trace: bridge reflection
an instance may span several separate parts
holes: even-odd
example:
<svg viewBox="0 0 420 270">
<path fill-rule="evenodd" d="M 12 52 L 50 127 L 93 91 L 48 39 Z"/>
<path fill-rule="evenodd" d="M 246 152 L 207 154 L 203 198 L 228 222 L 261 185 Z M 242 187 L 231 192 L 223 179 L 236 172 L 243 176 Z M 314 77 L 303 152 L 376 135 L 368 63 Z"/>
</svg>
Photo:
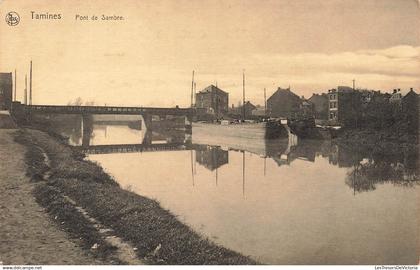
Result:
<svg viewBox="0 0 420 270">
<path fill-rule="evenodd" d="M 103 145 L 76 146 L 72 147 L 86 154 L 106 154 L 119 153 L 142 152 L 167 151 L 178 151 L 187 150 L 186 144 L 172 143 L 157 143 L 155 144 L 125 144 Z"/>
</svg>

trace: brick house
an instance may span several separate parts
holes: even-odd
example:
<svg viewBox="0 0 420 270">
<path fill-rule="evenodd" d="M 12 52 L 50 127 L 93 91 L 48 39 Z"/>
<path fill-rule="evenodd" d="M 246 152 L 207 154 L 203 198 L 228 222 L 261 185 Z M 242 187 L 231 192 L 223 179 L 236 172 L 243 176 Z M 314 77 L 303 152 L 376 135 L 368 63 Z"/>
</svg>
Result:
<svg viewBox="0 0 420 270">
<path fill-rule="evenodd" d="M 336 124 L 348 126 L 352 126 L 357 125 L 357 122 L 361 115 L 361 108 L 362 100 L 361 93 L 349 87 L 345 86 L 340 86 L 335 89 L 328 90 L 328 98 L 329 102 L 328 111 L 328 119 L 331 124 Z"/>
<path fill-rule="evenodd" d="M 302 102 L 299 96 L 293 93 L 290 88 L 284 89 L 279 87 L 273 95 L 268 98 L 267 103 L 267 108 L 268 114 L 272 117 L 280 117 L 289 118 L 295 115 L 300 110 L 301 102 Z"/>
<path fill-rule="evenodd" d="M 317 119 L 327 120 L 328 118 L 329 104 L 329 99 L 327 94 L 323 93 L 321 94 L 313 94 L 308 100 L 313 106 L 314 117 Z"/>
<path fill-rule="evenodd" d="M 217 118 L 221 118 L 228 113 L 229 95 L 228 93 L 213 85 L 211 85 L 196 94 L 196 108 L 205 113 L 213 116 Z"/>
</svg>

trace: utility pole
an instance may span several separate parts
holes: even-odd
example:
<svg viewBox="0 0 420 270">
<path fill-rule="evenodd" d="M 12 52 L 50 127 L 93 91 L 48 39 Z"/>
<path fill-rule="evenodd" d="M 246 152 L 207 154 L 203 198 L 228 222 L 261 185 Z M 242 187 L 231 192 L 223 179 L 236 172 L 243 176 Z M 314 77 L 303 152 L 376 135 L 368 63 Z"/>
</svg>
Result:
<svg viewBox="0 0 420 270">
<path fill-rule="evenodd" d="M 357 106 L 359 103 L 360 102 L 358 93 L 353 92 L 355 93 L 352 94 L 352 108 L 353 112 L 355 115 L 355 123 L 356 129 L 358 126 L 358 118 L 359 110 L 358 112 L 359 106 Z M 355 79 L 352 80 L 353 84 L 353 91 L 355 91 L 355 83 Z M 357 108 L 355 108 L 354 103 L 356 103 Z"/>
<path fill-rule="evenodd" d="M 29 105 L 32 105 L 32 59 L 30 62 L 30 79 L 29 94 Z"/>
<path fill-rule="evenodd" d="M 245 78 L 244 69 L 243 71 L 243 99 L 242 108 L 243 116 L 243 120 L 245 120 Z"/>
<path fill-rule="evenodd" d="M 194 107 L 196 104 L 196 82 L 194 82 Z"/>
<path fill-rule="evenodd" d="M 267 107 L 266 92 L 266 88 L 264 88 L 264 115 L 267 116 Z"/>
<path fill-rule="evenodd" d="M 16 97 L 17 87 L 17 72 L 15 68 L 15 76 L 14 91 L 14 101 L 16 101 Z"/>
<path fill-rule="evenodd" d="M 193 101 L 194 85 L 194 69 L 192 72 L 192 77 L 191 92 L 191 109 L 193 106 Z"/>
<path fill-rule="evenodd" d="M 27 75 L 25 75 L 25 81 L 24 96 L 24 104 L 27 105 Z"/>
</svg>

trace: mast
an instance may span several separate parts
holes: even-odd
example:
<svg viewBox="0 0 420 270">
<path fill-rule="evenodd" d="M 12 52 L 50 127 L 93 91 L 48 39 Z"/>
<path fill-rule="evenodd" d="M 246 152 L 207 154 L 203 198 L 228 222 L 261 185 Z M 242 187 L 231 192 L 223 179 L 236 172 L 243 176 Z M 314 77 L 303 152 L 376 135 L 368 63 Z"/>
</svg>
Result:
<svg viewBox="0 0 420 270">
<path fill-rule="evenodd" d="M 242 189 L 243 197 L 245 197 L 245 151 L 242 151 L 242 162 L 243 160 L 242 167 Z"/>
<path fill-rule="evenodd" d="M 24 96 L 24 104 L 27 105 L 27 76 L 25 73 L 25 81 Z"/>
<path fill-rule="evenodd" d="M 192 180 L 192 184 L 193 188 L 195 186 L 194 173 L 194 168 L 193 163 L 194 155 L 193 157 L 194 153 L 192 148 L 190 151 L 191 161 L 191 172 Z"/>
<path fill-rule="evenodd" d="M 216 187 L 218 184 L 218 168 L 216 163 L 216 171 L 215 169 L 216 173 L 215 171 L 216 177 Z"/>
<path fill-rule="evenodd" d="M 266 155 L 264 158 L 264 178 L 266 175 Z"/>
<path fill-rule="evenodd" d="M 32 59 L 30 62 L 30 75 L 29 90 L 29 105 L 32 105 Z"/>
<path fill-rule="evenodd" d="M 245 78 L 244 69 L 243 72 L 243 99 L 242 108 L 243 120 L 245 120 Z"/>
<path fill-rule="evenodd" d="M 193 101 L 194 85 L 194 69 L 192 72 L 192 77 L 191 92 L 191 109 L 193 106 Z"/>
</svg>

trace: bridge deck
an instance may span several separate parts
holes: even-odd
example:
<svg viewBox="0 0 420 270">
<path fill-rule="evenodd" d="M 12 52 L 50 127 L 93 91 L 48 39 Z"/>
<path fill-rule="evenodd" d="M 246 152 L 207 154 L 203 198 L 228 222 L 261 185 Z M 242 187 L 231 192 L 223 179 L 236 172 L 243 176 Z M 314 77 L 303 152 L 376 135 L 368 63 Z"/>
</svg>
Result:
<svg viewBox="0 0 420 270">
<path fill-rule="evenodd" d="M 164 115 L 178 115 L 183 116 L 190 115 L 194 111 L 189 108 L 169 108 L 147 107 L 130 107 L 108 106 L 80 106 L 40 105 L 25 105 L 25 110 L 32 112 L 52 113 L 73 114 L 141 114 Z"/>
</svg>

